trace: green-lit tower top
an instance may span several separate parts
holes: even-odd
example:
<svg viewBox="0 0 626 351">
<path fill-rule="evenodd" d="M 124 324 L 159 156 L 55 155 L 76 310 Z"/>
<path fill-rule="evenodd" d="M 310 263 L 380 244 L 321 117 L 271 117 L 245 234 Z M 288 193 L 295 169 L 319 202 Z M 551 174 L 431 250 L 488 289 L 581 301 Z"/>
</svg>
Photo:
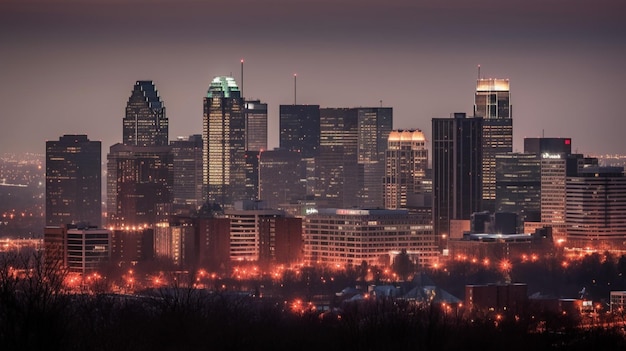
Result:
<svg viewBox="0 0 626 351">
<path fill-rule="evenodd" d="M 211 98 L 215 97 L 232 98 L 241 98 L 241 93 L 239 88 L 234 78 L 230 77 L 223 76 L 219 76 L 214 78 L 210 85 L 209 89 L 207 93 L 207 97 Z"/>
</svg>

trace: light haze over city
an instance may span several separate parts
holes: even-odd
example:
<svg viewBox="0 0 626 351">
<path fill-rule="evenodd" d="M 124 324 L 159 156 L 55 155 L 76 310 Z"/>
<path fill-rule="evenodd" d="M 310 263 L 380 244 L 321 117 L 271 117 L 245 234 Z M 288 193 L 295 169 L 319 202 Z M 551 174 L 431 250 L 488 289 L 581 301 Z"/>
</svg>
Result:
<svg viewBox="0 0 626 351">
<path fill-rule="evenodd" d="M 452 112 L 472 112 L 479 64 L 482 78 L 510 78 L 513 111 L 514 151 L 523 151 L 523 137 L 572 137 L 573 150 L 583 154 L 624 153 L 626 120 L 623 113 L 626 43 L 625 3 L 617 1 L 455 1 L 299 1 L 273 0 L 261 2 L 242 0 L 215 3 L 198 1 L 95 0 L 0 1 L 0 75 L 3 83 L 0 87 L 0 152 L 45 152 L 45 140 L 54 140 L 64 134 L 87 134 L 91 140 L 101 140 L 103 153 L 122 139 L 121 119 L 135 81 L 152 79 L 164 102 L 170 122 L 170 139 L 202 133 L 202 100 L 214 75 L 232 75 L 241 86 L 240 59 L 245 59 L 243 97 L 259 99 L 268 104 L 270 148 L 278 146 L 278 107 L 295 102 L 293 73 L 297 73 L 297 103 L 331 107 L 384 106 L 393 108 L 394 128 L 421 128 L 430 139 L 432 117 L 448 117 Z"/>
</svg>

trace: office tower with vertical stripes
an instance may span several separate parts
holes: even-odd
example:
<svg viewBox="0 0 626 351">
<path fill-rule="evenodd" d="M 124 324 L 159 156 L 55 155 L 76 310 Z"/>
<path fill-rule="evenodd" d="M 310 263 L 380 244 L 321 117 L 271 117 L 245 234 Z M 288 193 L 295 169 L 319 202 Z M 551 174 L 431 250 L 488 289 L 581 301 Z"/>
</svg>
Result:
<svg viewBox="0 0 626 351">
<path fill-rule="evenodd" d="M 483 210 L 495 211 L 496 191 L 496 155 L 512 152 L 513 138 L 513 131 L 512 108 L 510 100 L 510 84 L 508 79 L 498 79 L 490 78 L 488 79 L 478 78 L 475 95 L 474 116 L 483 118 L 483 139 L 482 154 L 483 158 L 482 173 L 482 204 Z"/>
<path fill-rule="evenodd" d="M 225 207 L 232 207 L 235 201 L 251 199 L 257 194 L 250 194 L 246 184 L 246 120 L 244 100 L 233 77 L 219 76 L 214 78 L 209 87 L 207 95 L 204 99 L 203 132 L 203 139 L 204 145 L 203 156 L 204 164 L 203 181 L 206 187 L 207 201 L 220 204 Z"/>
</svg>

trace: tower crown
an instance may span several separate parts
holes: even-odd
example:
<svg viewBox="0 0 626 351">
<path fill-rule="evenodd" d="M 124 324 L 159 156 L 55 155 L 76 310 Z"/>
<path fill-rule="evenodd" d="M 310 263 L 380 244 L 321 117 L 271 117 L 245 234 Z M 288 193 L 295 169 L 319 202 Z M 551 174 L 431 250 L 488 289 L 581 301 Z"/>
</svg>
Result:
<svg viewBox="0 0 626 351">
<path fill-rule="evenodd" d="M 214 97 L 235 98 L 241 97 L 241 93 L 239 88 L 236 83 L 235 79 L 231 77 L 222 76 L 218 76 L 213 79 L 210 85 L 209 89 L 206 96 L 210 98 Z"/>
</svg>

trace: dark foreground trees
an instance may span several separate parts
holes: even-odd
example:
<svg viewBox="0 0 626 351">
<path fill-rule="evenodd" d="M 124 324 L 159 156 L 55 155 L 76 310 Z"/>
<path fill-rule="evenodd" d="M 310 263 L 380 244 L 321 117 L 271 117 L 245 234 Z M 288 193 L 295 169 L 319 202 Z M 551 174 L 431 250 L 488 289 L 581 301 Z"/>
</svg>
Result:
<svg viewBox="0 0 626 351">
<path fill-rule="evenodd" d="M 338 310 L 322 311 L 311 308 L 294 308 L 291 302 L 232 292 L 216 292 L 178 287 L 161 288 L 141 295 L 85 294 L 68 294 L 63 291 L 60 277 L 42 268 L 39 257 L 24 259 L 2 257 L 0 264 L 0 349 L 5 350 L 329 350 L 376 350 L 385 349 L 450 350 L 464 349 L 501 350 L 556 349 L 566 350 L 601 349 L 626 349 L 626 342 L 621 329 L 605 328 L 578 328 L 566 323 L 539 330 L 535 325 L 508 319 L 496 323 L 490 318 L 466 318 L 448 313 L 436 306 L 422 306 L 408 301 L 372 298 L 343 305 Z"/>
</svg>

